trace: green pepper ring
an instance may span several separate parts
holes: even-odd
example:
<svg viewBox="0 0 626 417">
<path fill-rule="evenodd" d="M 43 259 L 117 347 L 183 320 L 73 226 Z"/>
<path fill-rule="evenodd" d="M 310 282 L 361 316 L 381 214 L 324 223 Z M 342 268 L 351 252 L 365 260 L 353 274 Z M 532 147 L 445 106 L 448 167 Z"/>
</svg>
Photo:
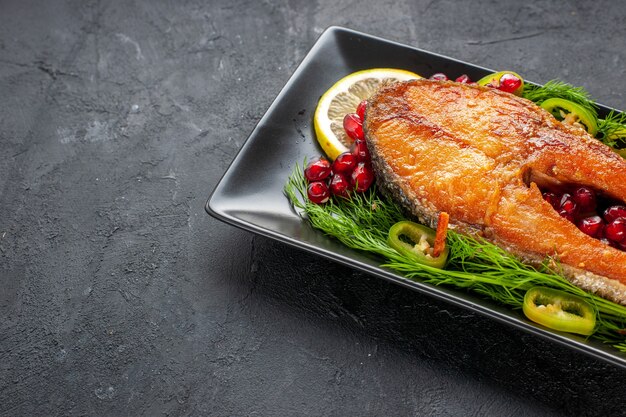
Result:
<svg viewBox="0 0 626 417">
<path fill-rule="evenodd" d="M 580 297 L 555 289 L 544 287 L 532 287 L 525 295 L 523 305 L 523 311 L 527 318 L 546 327 L 560 331 L 585 335 L 590 335 L 594 332 L 596 324 L 596 311 L 590 304 Z"/>
<path fill-rule="evenodd" d="M 586 109 L 574 102 L 568 100 L 557 98 L 551 98 L 542 102 L 540 106 L 549 112 L 559 120 L 561 120 L 561 118 L 559 110 L 561 109 L 578 117 L 579 122 L 583 124 L 588 133 L 595 137 L 597 133 L 597 125 L 596 118 Z"/>
<path fill-rule="evenodd" d="M 399 253 L 416 261 L 422 264 L 440 269 L 443 268 L 448 258 L 449 250 L 447 245 L 441 254 L 436 258 L 428 256 L 414 246 L 400 239 L 401 236 L 405 236 L 415 243 L 419 242 L 421 237 L 425 235 L 428 243 L 433 247 L 436 233 L 433 229 L 427 227 L 420 224 L 408 221 L 402 221 L 395 224 L 390 228 L 387 241 L 389 245 Z"/>
</svg>

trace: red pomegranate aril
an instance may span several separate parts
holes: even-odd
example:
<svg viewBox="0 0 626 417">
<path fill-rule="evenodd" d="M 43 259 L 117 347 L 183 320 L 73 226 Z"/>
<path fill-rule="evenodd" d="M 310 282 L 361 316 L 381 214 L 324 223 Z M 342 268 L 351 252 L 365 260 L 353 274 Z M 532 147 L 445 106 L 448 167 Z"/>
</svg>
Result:
<svg viewBox="0 0 626 417">
<path fill-rule="evenodd" d="M 318 158 L 309 162 L 307 166 L 304 171 L 305 178 L 310 182 L 323 180 L 329 177 L 332 170 L 331 165 L 329 161 L 322 157 L 323 158 Z"/>
<path fill-rule="evenodd" d="M 607 239 L 616 243 L 620 243 L 626 241 L 626 217 L 619 217 L 606 225 L 604 228 L 604 234 Z"/>
<path fill-rule="evenodd" d="M 558 212 L 560 216 L 565 218 L 571 222 L 573 223 L 575 219 L 573 214 L 563 209 L 562 209 Z"/>
<path fill-rule="evenodd" d="M 370 162 L 371 160 L 368 148 L 364 140 L 355 140 L 351 146 L 350 152 L 357 157 L 357 162 Z"/>
<path fill-rule="evenodd" d="M 345 116 L 343 120 L 343 125 L 344 129 L 349 137 L 354 140 L 363 139 L 364 137 L 362 125 L 362 119 L 355 113 L 350 113 Z"/>
<path fill-rule="evenodd" d="M 499 90 L 507 92 L 512 93 L 520 87 L 523 81 L 516 76 L 512 74 L 507 74 L 502 75 L 500 79 L 500 84 L 498 88 Z"/>
<path fill-rule="evenodd" d="M 605 210 L 604 215 L 604 217 L 605 221 L 609 223 L 620 217 L 626 217 L 626 206 L 619 205 L 615 205 L 610 207 L 609 207 Z"/>
<path fill-rule="evenodd" d="M 541 195 L 543 195 L 544 200 L 551 204 L 554 209 L 558 209 L 560 206 L 560 200 L 561 200 L 560 196 L 559 196 L 552 192 L 545 192 Z"/>
<path fill-rule="evenodd" d="M 596 209 L 596 195 L 594 191 L 586 187 L 578 187 L 574 192 L 572 197 L 574 201 L 578 206 L 581 212 L 590 212 Z"/>
<path fill-rule="evenodd" d="M 316 204 L 321 204 L 325 203 L 329 200 L 330 196 L 330 192 L 328 186 L 325 182 L 321 181 L 316 181 L 310 183 L 307 189 L 307 194 L 310 201 Z"/>
<path fill-rule="evenodd" d="M 577 206 L 575 202 L 572 200 L 567 200 L 561 205 L 561 209 L 572 215 L 576 214 L 577 210 Z"/>
<path fill-rule="evenodd" d="M 335 173 L 332 178 L 330 184 L 330 190 L 332 194 L 339 197 L 348 198 L 350 189 L 350 183 L 343 174 L 339 173 Z"/>
<path fill-rule="evenodd" d="M 351 178 L 351 184 L 354 189 L 358 192 L 364 192 L 370 187 L 374 180 L 374 175 L 370 165 L 363 162 L 359 162 L 356 167 L 352 173 Z"/>
<path fill-rule="evenodd" d="M 605 239 L 604 230 L 604 226 L 606 226 L 606 223 L 607 222 L 603 221 L 603 226 L 600 230 L 595 237 L 600 240 Z"/>
<path fill-rule="evenodd" d="M 587 217 L 582 219 L 577 222 L 577 227 L 584 233 L 592 237 L 598 237 L 604 226 L 604 222 L 601 217 L 596 215 L 597 216 L 593 216 Z"/>
<path fill-rule="evenodd" d="M 440 73 L 436 73 L 432 75 L 431 75 L 429 79 L 432 80 L 442 81 L 446 81 L 449 79 L 446 74 Z"/>
<path fill-rule="evenodd" d="M 343 173 L 350 174 L 357 164 L 357 156 L 348 151 L 339 155 L 335 160 L 332 165 L 332 169 L 335 174 L 339 173 Z"/>
<path fill-rule="evenodd" d="M 363 122 L 365 118 L 365 113 L 367 104 L 367 100 L 362 100 L 357 107 L 356 112 L 359 117 L 361 120 Z"/>
<path fill-rule="evenodd" d="M 467 74 L 463 74 L 455 79 L 456 82 L 467 84 L 472 83 L 472 81 L 471 80 Z"/>
<path fill-rule="evenodd" d="M 573 216 L 577 213 L 578 209 L 577 205 L 572 198 L 570 194 L 566 193 L 561 197 L 560 205 L 560 209 L 565 211 Z"/>
</svg>

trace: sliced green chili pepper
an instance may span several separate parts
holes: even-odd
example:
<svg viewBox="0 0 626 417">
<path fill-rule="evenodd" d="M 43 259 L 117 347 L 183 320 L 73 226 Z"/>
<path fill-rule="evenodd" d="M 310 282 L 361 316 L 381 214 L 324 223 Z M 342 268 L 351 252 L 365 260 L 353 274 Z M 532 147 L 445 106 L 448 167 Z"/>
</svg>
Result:
<svg viewBox="0 0 626 417">
<path fill-rule="evenodd" d="M 388 237 L 388 244 L 399 253 L 413 259 L 422 264 L 437 268 L 443 268 L 446 262 L 450 249 L 446 246 L 442 253 L 437 257 L 433 257 L 432 254 L 436 232 L 428 227 L 409 221 L 402 221 L 393 225 L 390 229 Z"/>
<path fill-rule="evenodd" d="M 518 74 L 512 71 L 503 71 L 491 74 L 490 74 L 480 79 L 477 84 L 494 88 L 521 96 L 524 88 L 523 78 Z"/>
<path fill-rule="evenodd" d="M 586 131 L 592 135 L 595 136 L 597 132 L 597 123 L 596 119 L 589 111 L 578 104 L 568 100 L 557 98 L 550 98 L 550 99 L 543 101 L 540 106 L 550 112 L 557 119 L 569 124 L 578 123 L 582 124 Z"/>
<path fill-rule="evenodd" d="M 580 297 L 561 291 L 550 288 L 542 287 L 533 287 L 525 294 L 523 305 L 523 311 L 527 318 L 542 325 L 555 330 L 585 335 L 589 335 L 594 332 L 596 321 L 596 312 L 592 306 Z"/>
</svg>

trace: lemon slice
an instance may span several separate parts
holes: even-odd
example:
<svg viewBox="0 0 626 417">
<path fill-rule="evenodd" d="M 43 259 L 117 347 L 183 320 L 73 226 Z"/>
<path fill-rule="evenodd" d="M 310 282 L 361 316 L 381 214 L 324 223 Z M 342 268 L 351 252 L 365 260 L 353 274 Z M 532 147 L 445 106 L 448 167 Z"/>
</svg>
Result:
<svg viewBox="0 0 626 417">
<path fill-rule="evenodd" d="M 367 99 L 375 93 L 380 86 L 387 83 L 423 78 L 417 74 L 405 70 L 389 68 L 376 68 L 356 72 L 348 75 L 337 82 L 323 94 L 318 103 L 314 117 L 314 126 L 317 139 L 326 155 L 333 160 L 340 154 L 347 151 L 352 141 L 345 132 L 343 126 L 343 120 L 346 114 L 355 113 L 358 105 L 362 100 Z"/>
</svg>

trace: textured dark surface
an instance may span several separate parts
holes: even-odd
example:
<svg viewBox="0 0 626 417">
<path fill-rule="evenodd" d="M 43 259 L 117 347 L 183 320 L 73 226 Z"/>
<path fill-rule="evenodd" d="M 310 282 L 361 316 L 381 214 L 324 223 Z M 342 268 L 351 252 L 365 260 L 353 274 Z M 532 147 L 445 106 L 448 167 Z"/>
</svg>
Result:
<svg viewBox="0 0 626 417">
<path fill-rule="evenodd" d="M 203 213 L 204 202 L 247 136 L 323 29 L 330 25 L 342 25 L 493 68 L 511 68 L 540 83 L 556 77 L 586 87 L 596 99 L 610 106 L 626 108 L 622 78 L 626 61 L 626 5 L 621 2 L 512 2 L 394 1 L 328 2 L 182 1 L 88 2 L 78 1 L 0 1 L 0 416 L 35 415 L 315 415 L 550 416 L 573 415 L 623 415 L 625 371 L 470 313 L 221 223 Z"/>
</svg>

